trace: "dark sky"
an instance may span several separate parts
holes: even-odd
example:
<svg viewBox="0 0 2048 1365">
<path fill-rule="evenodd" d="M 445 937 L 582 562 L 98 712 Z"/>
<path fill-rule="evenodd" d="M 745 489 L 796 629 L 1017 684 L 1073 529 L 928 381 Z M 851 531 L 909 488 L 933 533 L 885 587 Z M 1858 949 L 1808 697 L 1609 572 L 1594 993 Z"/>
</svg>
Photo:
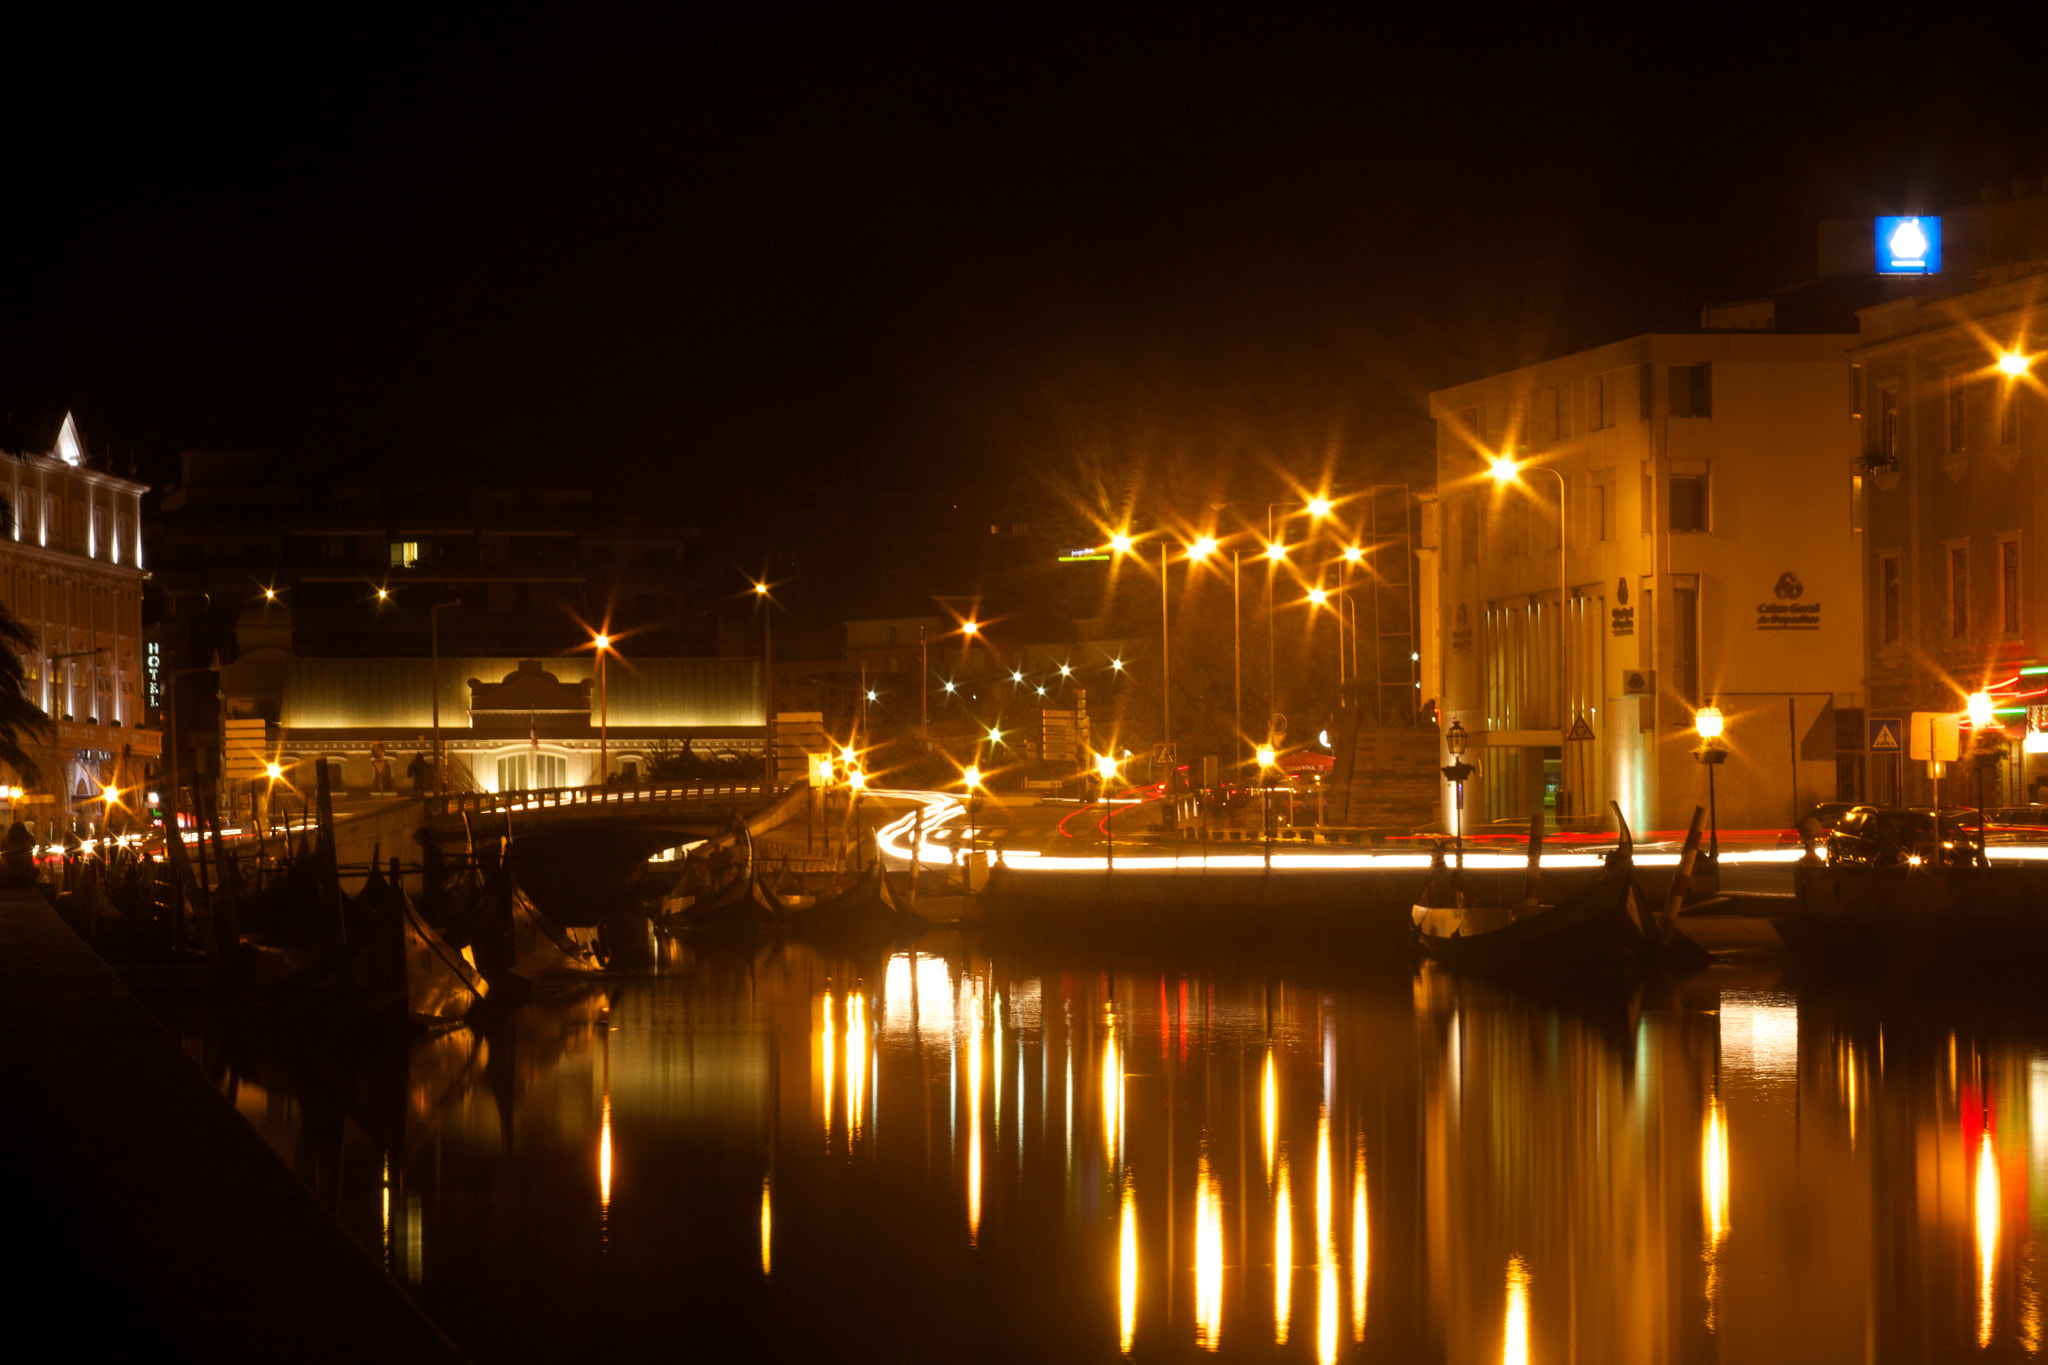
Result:
<svg viewBox="0 0 2048 1365">
<path fill-rule="evenodd" d="M 1442 21 L 1391 21 L 1384 5 L 1225 15 L 1179 7 L 989 16 L 973 6 L 934 26 L 810 20 L 750 6 L 653 29 L 561 16 L 374 19 L 353 8 L 252 18 L 78 16 L 6 20 L 9 279 L 0 327 L 0 405 L 19 415 L 72 406 L 89 440 L 165 479 L 183 446 L 261 445 L 325 467 L 588 483 L 618 471 L 658 506 L 693 506 L 739 543 L 763 524 L 753 512 L 794 491 L 823 519 L 885 519 L 920 498 L 1054 503 L 1104 463 L 1164 501 L 1188 471 L 1244 497 L 1330 462 L 1363 479 L 1414 438 L 1426 390 L 1541 355 L 1695 319 L 1702 299 L 1752 295 L 1810 272 L 1815 219 L 1975 198 L 1979 185 L 2048 174 L 2032 36 L 1930 10 L 1910 33 L 1868 15 L 1539 8 L 1510 23 L 1479 7 L 1442 7 Z"/>
</svg>

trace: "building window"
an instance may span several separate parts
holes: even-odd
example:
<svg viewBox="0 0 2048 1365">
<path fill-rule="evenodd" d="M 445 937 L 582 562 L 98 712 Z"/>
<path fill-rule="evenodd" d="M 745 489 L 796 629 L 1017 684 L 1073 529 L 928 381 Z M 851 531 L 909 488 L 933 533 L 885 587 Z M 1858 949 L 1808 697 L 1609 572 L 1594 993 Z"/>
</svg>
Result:
<svg viewBox="0 0 2048 1365">
<path fill-rule="evenodd" d="M 1610 481 L 1597 477 L 1591 488 L 1591 500 L 1588 517 L 1592 540 L 1597 543 L 1612 539 L 1611 524 L 1611 511 L 1612 491 Z"/>
<path fill-rule="evenodd" d="M 1468 494 L 1459 501 L 1459 534 L 1461 563 L 1465 565 L 1476 565 L 1480 558 L 1480 530 L 1479 503 L 1475 496 Z"/>
<path fill-rule="evenodd" d="M 1672 596 L 1672 607 L 1674 616 L 1673 663 L 1677 691 L 1688 707 L 1695 707 L 1700 699 L 1698 643 L 1698 591 L 1696 586 L 1674 585 Z"/>
<path fill-rule="evenodd" d="M 2000 565 L 1999 591 L 2001 631 L 2006 637 L 2017 638 L 2021 632 L 2020 597 L 2021 593 L 2020 541 L 2016 534 L 1999 539 Z"/>
<path fill-rule="evenodd" d="M 1704 363 L 1669 367 L 1669 413 L 1674 418 L 1690 417 L 1707 418 L 1712 416 L 1711 389 L 1711 364 Z"/>
<path fill-rule="evenodd" d="M 1862 364 L 1850 364 L 1850 416 L 1857 418 L 1863 417 L 1864 372 Z"/>
<path fill-rule="evenodd" d="M 1589 380 L 1587 389 L 1588 403 L 1588 430 L 1602 430 L 1613 426 L 1614 375 L 1610 374 L 1595 375 Z"/>
<path fill-rule="evenodd" d="M 1880 557 L 1880 595 L 1881 643 L 1894 644 L 1900 640 L 1902 620 L 1902 584 L 1900 555 L 1895 551 L 1886 553 Z"/>
<path fill-rule="evenodd" d="M 1645 462 L 1642 469 L 1640 502 L 1641 514 L 1640 518 L 1641 534 L 1648 536 L 1653 535 L 1655 527 L 1655 502 L 1656 488 L 1653 467 L 1649 462 Z"/>
<path fill-rule="evenodd" d="M 1670 480 L 1670 514 L 1669 529 L 1674 532 L 1706 532 L 1709 528 L 1709 485 L 1707 472 L 1703 470 L 1693 473 L 1674 473 Z"/>
<path fill-rule="evenodd" d="M 2016 385 L 2009 381 L 2002 386 L 2001 396 L 1999 441 L 2003 444 L 2010 445 L 2018 443 L 2018 413 L 2020 392 Z"/>
<path fill-rule="evenodd" d="M 1890 469 L 1897 469 L 1900 457 L 1898 411 L 1898 395 L 1895 386 L 1887 385 L 1880 393 L 1880 411 L 1877 452 L 1881 466 Z"/>
<path fill-rule="evenodd" d="M 391 542 L 389 554 L 389 562 L 392 567 L 410 568 L 415 566 L 420 559 L 419 543 L 415 541 Z"/>
<path fill-rule="evenodd" d="M 1949 589 L 1948 595 L 1950 635 L 1952 639 L 1963 639 L 1969 631 L 1968 591 L 1968 551 L 1966 546 L 1951 546 L 1948 551 Z"/>
<path fill-rule="evenodd" d="M 1947 381 L 1947 450 L 1952 453 L 1961 452 L 1965 449 L 1966 383 L 1961 377 L 1951 376 Z"/>
</svg>

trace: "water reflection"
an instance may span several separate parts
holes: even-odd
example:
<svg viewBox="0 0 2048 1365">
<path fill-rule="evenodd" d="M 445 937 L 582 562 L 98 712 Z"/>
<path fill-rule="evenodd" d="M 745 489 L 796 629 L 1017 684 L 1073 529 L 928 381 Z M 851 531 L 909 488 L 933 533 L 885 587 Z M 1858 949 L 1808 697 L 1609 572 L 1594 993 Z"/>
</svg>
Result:
<svg viewBox="0 0 2048 1365">
<path fill-rule="evenodd" d="M 401 1053 L 331 1053 L 285 1039 L 203 1028 L 189 1042 L 243 1114 L 472 1357 L 498 1359 L 674 1352 L 680 1323 L 705 1354 L 765 1359 L 885 1351 L 894 1358 L 1172 1356 L 1315 1359 L 1786 1361 L 2030 1355 L 2042 1345 L 2036 1265 L 2048 1207 L 2048 1033 L 2011 1005 L 1972 1011 L 1852 991 L 1791 993 L 1770 970 L 1724 970 L 1629 999 L 1548 1000 L 1425 973 L 1356 982 L 1158 963 L 1104 972 L 1096 959 L 938 939 L 919 950 L 850 958 L 790 944 L 744 955 L 682 954 L 663 975 L 607 983 L 612 997 L 529 1005 L 487 1036 L 460 1034 Z"/>
<path fill-rule="evenodd" d="M 1702 1194 L 1707 1242 L 1702 1256 L 1706 1267 L 1706 1326 L 1709 1331 L 1715 1330 L 1718 1299 L 1719 1259 L 1721 1245 L 1727 1231 L 1729 1203 L 1727 1133 L 1722 1102 L 1717 1094 L 1709 1093 L 1702 1144 Z"/>
<path fill-rule="evenodd" d="M 1362 1137 L 1355 1153 L 1352 1225 L 1352 1313 L 1354 1342 L 1364 1342 L 1366 1329 L 1370 1257 L 1370 1230 L 1367 1188 L 1366 1152 Z"/>
<path fill-rule="evenodd" d="M 1528 1297 L 1529 1275 L 1522 1257 L 1516 1256 L 1509 1259 L 1506 1277 L 1506 1303 L 1504 1329 L 1503 1365 L 1527 1365 L 1530 1358 L 1529 1344 Z"/>
<path fill-rule="evenodd" d="M 1123 1354 L 1130 1355 L 1135 1332 L 1138 1277 L 1138 1259 L 1136 1225 L 1135 1192 L 1131 1182 L 1126 1178 L 1122 1190 L 1119 1255 L 1120 1350 Z"/>
<path fill-rule="evenodd" d="M 1195 1316 L 1197 1345 L 1213 1352 L 1220 1348 L 1224 1279 L 1224 1241 L 1221 1194 L 1206 1149 L 1199 1160 L 1196 1195 L 1196 1285 Z"/>
</svg>

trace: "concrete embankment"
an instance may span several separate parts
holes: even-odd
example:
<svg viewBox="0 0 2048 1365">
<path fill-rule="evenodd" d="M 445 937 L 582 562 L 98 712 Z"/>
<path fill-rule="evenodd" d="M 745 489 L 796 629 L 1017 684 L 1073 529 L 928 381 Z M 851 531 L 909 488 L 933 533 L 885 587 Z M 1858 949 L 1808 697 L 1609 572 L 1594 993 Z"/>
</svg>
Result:
<svg viewBox="0 0 2048 1365">
<path fill-rule="evenodd" d="M 14 1270 L 5 1277 L 10 1341 L 25 1358 L 245 1360 L 453 1361 L 461 1358 L 450 1342 L 331 1218 L 111 971 L 33 891 L 0 891 L 0 1151 L 8 1160 Z"/>
</svg>

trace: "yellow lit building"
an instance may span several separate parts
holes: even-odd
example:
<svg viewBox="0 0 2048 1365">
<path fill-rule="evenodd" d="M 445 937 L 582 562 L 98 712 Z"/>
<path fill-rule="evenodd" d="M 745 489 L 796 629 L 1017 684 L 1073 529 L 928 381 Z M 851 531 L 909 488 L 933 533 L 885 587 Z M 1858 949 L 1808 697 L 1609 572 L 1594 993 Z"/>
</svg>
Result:
<svg viewBox="0 0 2048 1365">
<path fill-rule="evenodd" d="M 141 601 L 143 581 L 140 502 L 146 486 L 114 474 L 89 458 L 71 413 L 41 431 L 3 433 L 8 459 L 0 469 L 0 491 L 14 510 L 12 531 L 0 544 L 0 599 L 38 640 L 25 661 L 31 699 L 51 717 L 54 728 L 46 744 L 25 746 L 41 768 L 41 780 L 21 814 L 38 821 L 67 820 L 73 808 L 98 820 L 102 787 L 116 785 L 138 806 L 136 792 L 160 751 L 160 733 L 147 723 L 149 674 L 153 664 L 142 635 Z"/>
<path fill-rule="evenodd" d="M 1717 780 L 1721 829 L 1782 828 L 1814 803 L 1859 790 L 1863 739 L 1858 440 L 1849 334 L 1782 334 L 1709 309 L 1709 332 L 1644 335 L 1433 393 L 1439 478 L 1432 574 L 1425 570 L 1424 694 L 1438 697 L 1444 725 L 1462 723 L 1480 774 L 1466 790 L 1466 829 L 1538 811 L 1601 827 L 1614 800 L 1637 831 L 1683 829 L 1708 790 L 1695 757 L 1694 709 L 1712 703 L 1725 712 L 1730 755 Z"/>
</svg>

